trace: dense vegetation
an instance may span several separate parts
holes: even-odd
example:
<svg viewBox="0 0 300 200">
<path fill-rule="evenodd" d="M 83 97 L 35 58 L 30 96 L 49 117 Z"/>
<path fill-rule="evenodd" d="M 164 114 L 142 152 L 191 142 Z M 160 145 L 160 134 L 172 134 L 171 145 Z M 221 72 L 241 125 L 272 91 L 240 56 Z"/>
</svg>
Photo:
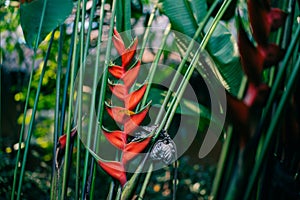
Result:
<svg viewBox="0 0 300 200">
<path fill-rule="evenodd" d="M 214 1 L 208 0 L 166 0 L 156 1 L 134 0 L 83 0 L 46 0 L 8 1 L 0 0 L 0 37 L 1 41 L 0 58 L 1 95 L 0 152 L 0 199 L 176 199 L 300 199 L 300 193 L 300 127 L 299 82 L 300 55 L 299 1 L 237 0 Z"/>
</svg>

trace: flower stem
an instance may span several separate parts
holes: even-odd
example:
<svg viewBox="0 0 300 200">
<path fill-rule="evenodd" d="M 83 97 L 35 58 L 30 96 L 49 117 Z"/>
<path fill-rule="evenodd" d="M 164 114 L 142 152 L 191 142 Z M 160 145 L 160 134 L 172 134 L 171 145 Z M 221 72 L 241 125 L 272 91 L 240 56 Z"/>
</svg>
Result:
<svg viewBox="0 0 300 200">
<path fill-rule="evenodd" d="M 297 77 L 297 73 L 299 72 L 300 64 L 300 56 L 296 63 L 290 76 L 286 88 L 285 86 L 285 91 L 282 96 L 279 102 L 278 107 L 274 115 L 272 115 L 272 120 L 270 125 L 267 130 L 266 137 L 264 143 L 257 160 L 255 163 L 247 188 L 245 195 L 245 200 L 249 199 L 251 194 L 252 189 L 258 177 L 257 177 L 269 147 L 271 139 L 274 137 L 275 132 L 274 132 L 276 128 L 281 115 L 287 101 L 290 95 L 294 84 Z M 262 125 L 265 123 L 266 116 L 275 97 L 275 94 L 281 81 L 282 77 L 284 73 L 284 69 L 286 69 L 288 60 L 289 60 L 291 51 L 294 47 L 294 42 L 296 43 L 297 39 L 299 39 L 300 26 L 298 26 L 298 30 L 286 55 L 279 72 L 277 76 L 274 84 L 272 88 L 270 96 L 269 95 L 267 106 L 260 121 Z"/>
<path fill-rule="evenodd" d="M 74 27 L 75 25 L 74 33 L 75 31 L 74 40 L 74 46 L 72 54 L 71 74 L 70 86 L 70 90 L 68 106 L 69 110 L 67 118 L 67 130 L 66 135 L 67 135 L 66 139 L 65 158 L 69 159 L 70 149 L 70 134 L 71 128 L 72 108 L 74 89 L 74 84 L 75 72 L 77 56 L 77 40 L 78 36 L 77 29 L 79 20 L 80 12 L 81 0 L 78 0 L 77 7 L 76 17 Z M 64 162 L 64 166 L 63 170 L 64 174 L 63 173 L 62 187 L 61 200 L 64 200 L 66 196 L 67 188 L 67 172 L 70 163 L 66 162 Z"/>
<path fill-rule="evenodd" d="M 191 63 L 190 64 L 188 69 L 185 74 L 184 78 L 175 94 L 175 95 L 163 119 L 161 120 L 163 113 L 164 115 L 164 110 L 171 95 L 172 91 L 177 83 L 180 73 L 193 47 L 195 39 L 197 39 L 204 27 L 204 24 L 209 20 L 210 16 L 217 5 L 217 0 L 213 5 L 208 12 L 202 23 L 200 23 L 198 28 L 193 38 L 193 39 L 189 45 L 185 55 L 183 59 L 178 68 L 178 72 L 176 73 L 170 86 L 167 94 L 162 106 L 156 119 L 156 123 L 161 121 L 160 125 L 156 131 L 154 138 L 157 138 L 160 132 L 164 128 L 166 130 L 169 126 L 174 115 L 177 107 L 179 103 L 190 78 L 195 67 L 200 54 L 205 48 L 208 42 L 208 41 L 216 27 L 217 23 L 218 23 L 228 7 L 231 1 L 232 0 L 228 0 L 223 3 L 212 24 L 208 31 L 204 37 Z M 152 172 L 149 169 L 146 176 L 151 176 Z M 149 181 L 144 181 L 143 187 L 146 187 Z M 144 194 L 139 193 L 139 198 L 143 198 Z M 152 163 L 149 168 L 152 167 Z"/>
<path fill-rule="evenodd" d="M 102 0 L 101 3 L 99 21 L 98 35 L 97 42 L 98 46 L 97 47 L 96 61 L 95 68 L 95 75 L 97 75 L 95 78 L 94 76 L 94 81 L 96 80 L 98 81 L 98 72 L 100 64 L 100 58 L 101 48 L 102 40 L 101 42 L 102 35 L 102 31 L 104 20 L 104 10 L 105 0 Z M 92 179 L 90 194 L 90 199 L 93 199 L 95 186 L 96 172 L 96 170 L 97 164 L 96 164 L 94 159 L 92 159 L 92 161 L 91 165 L 93 169 L 91 171 Z M 95 133 L 96 135 L 94 139 L 94 145 L 97 152 L 98 146 L 98 134 L 99 136 L 98 129 L 99 125 L 100 127 L 102 126 L 102 122 L 101 121 L 101 125 L 97 124 L 96 123 L 96 128 Z M 93 99 L 96 97 L 97 85 L 94 85 L 93 88 L 93 94 L 95 96 L 91 99 Z M 90 111 L 93 112 L 94 112 L 95 104 L 95 100 L 91 106 L 91 110 L 92 108 L 94 109 Z M 101 112 L 99 111 L 103 108 L 100 109 L 101 106 L 99 101 L 98 108 L 97 114 Z M 99 122 L 99 118 L 97 118 L 97 122 Z M 91 118 L 93 116 L 90 116 L 90 120 Z"/>
<path fill-rule="evenodd" d="M 30 88 L 32 83 L 32 79 L 34 70 L 35 63 L 35 59 L 37 52 L 39 42 L 42 28 L 43 23 L 46 9 L 47 1 L 48 0 L 45 0 L 43 6 L 43 8 L 37 36 L 35 43 L 34 52 L 31 68 L 31 71 L 28 86 L 27 91 L 25 104 L 23 116 L 21 131 L 20 131 L 18 151 L 17 155 L 15 168 L 14 173 L 13 187 L 12 189 L 11 200 L 13 200 L 15 197 L 15 193 L 17 181 L 17 176 L 20 159 L 21 149 L 21 145 L 24 133 L 25 126 L 25 122 L 28 106 L 30 92 Z M 21 186 L 20 182 L 22 182 L 23 178 L 23 176 L 20 176 L 19 185 L 20 188 Z M 20 192 L 18 192 L 17 197 L 19 200 L 20 196 Z"/>
<path fill-rule="evenodd" d="M 22 186 L 22 182 L 24 177 L 25 168 L 27 160 L 28 152 L 30 144 L 31 138 L 33 131 L 33 125 L 35 120 L 35 116 L 39 99 L 40 93 L 42 87 L 43 77 L 44 77 L 47 66 L 47 64 L 52 46 L 54 37 L 55 31 L 53 31 L 51 37 L 46 55 L 44 59 L 43 67 L 42 70 L 39 81 L 36 94 L 33 108 L 30 121 L 26 140 L 24 153 L 23 157 L 22 166 L 20 174 L 20 178 L 18 188 L 18 192 L 17 199 L 19 200 L 21 195 Z"/>
<path fill-rule="evenodd" d="M 138 60 L 142 60 L 142 58 L 146 45 L 148 41 L 150 30 L 150 26 L 151 28 L 154 19 L 157 8 L 157 4 L 155 4 L 154 8 L 153 8 L 151 13 L 147 24 L 147 29 L 146 27 L 145 32 L 143 38 L 143 42 L 141 47 L 139 56 Z"/>
</svg>

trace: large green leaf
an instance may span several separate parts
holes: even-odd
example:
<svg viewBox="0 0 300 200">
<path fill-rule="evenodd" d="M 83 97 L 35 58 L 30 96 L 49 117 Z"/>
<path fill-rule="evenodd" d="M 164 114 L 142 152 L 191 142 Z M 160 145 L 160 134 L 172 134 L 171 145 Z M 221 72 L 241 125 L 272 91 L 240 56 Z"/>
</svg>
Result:
<svg viewBox="0 0 300 200">
<path fill-rule="evenodd" d="M 36 39 L 38 35 L 38 32 L 43 8 L 44 0 L 35 0 L 29 3 L 25 3 L 21 4 L 20 9 L 20 14 L 21 24 L 26 42 L 29 47 L 32 48 L 35 46 Z M 47 3 L 40 38 L 38 42 L 40 44 L 49 33 L 62 23 L 63 23 L 65 19 L 69 16 L 72 10 L 73 6 L 73 0 L 48 0 Z"/>
<path fill-rule="evenodd" d="M 216 65 L 218 70 L 218 72 L 221 76 L 220 80 L 224 87 L 231 93 L 236 96 L 238 92 L 239 88 L 243 75 L 242 69 L 236 46 L 236 42 L 233 36 L 224 23 L 219 23 L 217 27 L 209 41 L 206 49 Z M 164 0 L 162 2 L 161 11 L 167 15 L 172 25 L 173 29 L 186 35 L 192 38 L 196 31 L 199 23 L 204 17 L 207 12 L 206 0 L 193 0 L 189 1 L 185 0 Z M 181 38 L 177 38 L 178 43 L 181 43 L 178 46 L 181 52 L 186 52 L 187 47 L 188 45 L 187 40 L 183 40 L 181 36 Z M 206 32 L 212 21 L 211 19 L 207 24 L 204 32 Z"/>
</svg>

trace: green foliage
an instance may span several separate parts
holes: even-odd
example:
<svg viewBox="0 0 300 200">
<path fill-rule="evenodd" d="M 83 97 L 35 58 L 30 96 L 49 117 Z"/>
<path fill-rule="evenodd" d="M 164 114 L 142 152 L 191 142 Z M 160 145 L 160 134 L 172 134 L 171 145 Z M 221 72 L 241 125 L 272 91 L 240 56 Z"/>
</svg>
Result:
<svg viewBox="0 0 300 200">
<path fill-rule="evenodd" d="M 39 45 L 34 58 L 24 54 L 23 41 L 14 36 L 10 36 L 19 26 L 19 10 L 13 6 L 8 6 L 8 11 L 0 7 L 0 32 L 5 34 L 5 46 L 0 48 L 8 54 L 16 51 L 20 54 L 19 65 L 25 60 L 35 59 L 34 73 L 30 87 L 30 95 L 26 100 L 26 84 L 22 83 L 22 87 L 12 86 L 15 101 L 22 105 L 27 99 L 29 103 L 29 107 L 24 125 L 28 125 L 32 116 L 32 108 L 38 106 L 38 111 L 30 130 L 33 128 L 33 137 L 28 143 L 29 153 L 21 191 L 18 195 L 23 199 L 49 198 L 51 184 L 57 190 L 58 198 L 86 198 L 91 194 L 91 199 L 118 199 L 118 185 L 94 163 L 87 149 L 97 143 L 86 146 L 83 138 L 90 133 L 97 139 L 98 135 L 102 150 L 109 145 L 100 131 L 102 124 L 109 129 L 119 128 L 103 107 L 98 109 L 98 102 L 110 99 L 106 86 L 106 77 L 101 79 L 92 87 L 79 83 L 89 95 L 93 92 L 96 96 L 94 104 L 83 106 L 102 112 L 102 119 L 93 121 L 80 108 L 87 97 L 76 91 L 73 96 L 71 89 L 77 84 L 73 76 L 85 74 L 85 67 L 99 67 L 99 71 L 107 67 L 111 58 L 110 51 L 112 40 L 108 40 L 108 48 L 104 49 L 97 48 L 97 58 L 101 61 L 94 65 L 85 63 L 85 56 L 93 49 L 89 47 L 90 37 L 89 32 L 92 28 L 92 23 L 96 23 L 98 30 L 92 30 L 99 34 L 98 43 L 109 38 L 106 32 L 114 27 L 114 18 L 109 18 L 112 14 L 108 8 L 115 8 L 110 0 L 104 7 L 104 1 L 98 4 L 94 1 L 88 1 L 89 7 L 86 11 L 82 11 L 83 6 L 79 3 L 77 13 L 70 21 L 74 27 L 78 25 L 72 19 L 77 18 L 82 25 L 89 21 L 90 30 L 82 28 L 79 33 L 75 27 L 72 36 L 76 39 L 72 43 L 70 35 L 65 36 L 67 25 L 61 25 L 71 12 L 73 5 L 73 1 L 48 0 L 41 33 L 38 33 L 44 0 L 35 0 L 29 3 L 25 2 L 20 7 L 22 28 L 27 45 L 32 48 Z M 288 67 L 288 57 L 279 71 L 281 75 L 288 74 L 285 78 L 290 82 L 286 88 L 283 80 L 278 81 L 277 86 L 272 89 L 272 96 L 267 108 L 275 107 L 275 120 L 267 130 L 267 137 L 259 137 L 261 148 L 254 145 L 249 154 L 240 147 L 237 141 L 241 136 L 238 132 L 241 127 L 229 128 L 224 136 L 225 142 L 220 165 L 216 180 L 220 181 L 212 188 L 215 169 L 214 163 L 204 167 L 201 163 L 194 164 L 195 160 L 187 160 L 188 155 L 184 155 L 179 160 L 177 192 L 176 199 L 210 199 L 211 191 L 216 199 L 225 197 L 232 198 L 231 194 L 227 195 L 229 186 L 237 190 L 234 184 L 235 174 L 245 166 L 239 165 L 244 152 L 247 157 L 258 149 L 257 158 L 258 158 L 248 191 L 249 196 L 260 172 L 262 176 L 256 187 L 258 197 L 262 198 L 263 189 L 267 187 L 268 191 L 274 189 L 273 185 L 266 186 L 269 170 L 274 158 L 264 155 L 283 152 L 282 157 L 289 155 L 281 141 L 282 137 L 272 138 L 278 125 L 288 126 L 288 120 L 282 120 L 289 115 L 281 118 L 284 106 L 288 103 L 290 93 L 298 71 L 293 72 L 290 77 L 285 68 L 293 69 L 295 62 Z M 236 31 L 232 22 L 220 21 L 217 25 L 207 44 L 203 57 L 208 58 L 206 64 L 212 69 L 217 68 L 216 75 L 220 75 L 219 80 L 232 95 L 238 96 L 244 74 L 242 70 L 234 34 Z M 200 119 L 197 137 L 206 130 L 210 122 L 216 126 L 220 123 L 211 117 L 209 106 L 208 93 L 202 84 L 202 79 L 199 74 L 194 73 L 187 78 L 195 91 L 200 103 L 190 99 L 188 95 L 183 97 L 179 106 L 174 108 L 175 115 L 164 115 L 163 119 L 170 120 L 173 124 L 166 128 L 171 136 L 175 135 L 178 127 L 177 122 L 186 116 L 182 131 L 188 133 L 186 126 L 195 125 L 195 117 Z M 158 3 L 161 12 L 167 16 L 173 29 L 192 38 L 208 13 L 209 6 L 206 0 L 165 0 Z M 127 186 L 128 191 L 139 192 L 145 185 L 146 191 L 145 199 L 170 199 L 172 194 L 173 168 L 170 166 L 152 173 L 149 184 L 144 175 L 136 176 L 128 173 L 128 178 L 133 177 L 141 178 L 139 182 L 131 180 L 134 184 Z M 152 1 L 144 0 L 136 2 L 121 0 L 116 8 L 116 27 L 121 31 L 131 29 L 132 16 L 138 18 L 134 23 L 147 22 L 149 15 L 140 8 L 136 14 L 132 6 L 150 6 Z M 9 198 L 13 179 L 13 167 L 16 162 L 16 146 L 2 146 L 0 150 L 0 197 Z M 151 101 L 155 113 L 172 109 L 171 100 L 179 97 L 180 90 L 176 95 L 172 94 L 165 108 L 162 104 L 167 95 L 167 89 L 152 84 L 147 101 Z M 72 140 L 66 135 L 67 151 L 63 150 L 64 167 L 57 168 L 52 166 L 56 147 L 62 147 L 61 132 L 69 132 L 75 125 L 80 137 Z M 53 44 L 46 67 L 46 71 L 40 88 L 39 82 L 51 32 L 61 24 L 60 32 L 55 32 Z M 155 74 L 153 83 L 161 83 L 165 80 L 174 78 L 172 72 L 178 64 L 172 63 L 169 69 L 158 69 Z M 178 49 L 183 55 L 191 41 L 176 37 L 171 46 L 176 42 Z M 58 84 L 57 66 L 61 64 L 61 81 L 68 84 L 65 89 L 67 99 L 62 99 L 63 84 Z M 297 164 L 297 150 L 287 149 L 293 152 L 291 157 L 281 161 L 288 165 Z M 211 16 L 197 41 L 201 42 L 213 20 Z M 280 97 L 283 89 L 288 90 L 280 100 L 279 109 L 276 110 L 277 103 L 272 97 Z M 147 68 L 143 70 L 137 82 L 143 82 L 148 76 Z M 159 62 L 165 63 L 172 54 L 165 51 L 163 60 L 158 57 Z M 264 77 L 274 76 L 276 70 L 264 71 Z M 145 39 L 151 42 L 159 42 L 154 34 Z M 185 63 L 181 75 L 188 73 L 187 67 L 189 63 Z M 38 102 L 33 101 L 38 90 L 41 91 Z M 64 112 L 68 113 L 67 127 L 62 122 L 65 118 Z M 272 116 L 267 113 L 264 120 L 272 122 Z M 134 198 L 143 198 L 145 193 L 136 194 Z M 243 23 L 248 24 L 247 15 L 243 15 Z M 158 15 L 154 8 L 150 18 Z M 62 100 L 69 101 L 69 105 L 61 105 Z M 292 57 L 298 59 L 299 55 L 296 50 Z M 270 146 L 275 146 L 273 140 L 276 141 L 276 149 L 269 150 Z M 24 115 L 20 115 L 18 122 L 22 123 Z M 241 183 L 248 184 L 247 179 L 242 178 Z M 197 148 L 202 145 L 196 137 Z M 103 19 L 111 27 L 101 24 Z M 267 170 L 259 170 L 264 163 Z M 242 10 L 246 12 L 247 8 L 244 2 Z M 106 50 L 105 63 L 102 54 Z M 191 52 L 188 62 L 194 57 Z M 59 87 L 61 93 L 54 94 Z M 74 100 L 75 109 L 70 108 Z M 55 118 L 55 132 L 52 118 Z M 182 144 L 186 142 L 183 133 Z M 300 60 L 296 64 L 299 71 Z M 263 108 L 253 108 L 254 112 Z M 38 44 L 34 43 L 39 36 Z M 161 118 L 158 122 L 164 125 Z M 22 146 L 21 155 L 25 152 Z M 93 8 L 97 13 L 93 16 Z M 64 43 L 59 44 L 63 37 Z M 18 172 L 15 178 L 20 178 Z M 99 11 L 99 4 L 103 10 Z M 115 158 L 120 157 L 117 152 Z M 146 120 L 143 125 L 148 125 Z M 287 141 L 287 146 L 292 144 Z M 1 1 L 0 6 L 5 4 Z M 92 184 L 91 193 L 89 191 Z"/>
<path fill-rule="evenodd" d="M 20 9 L 21 16 L 20 18 L 23 31 L 26 42 L 29 47 L 34 48 L 36 44 L 35 43 L 38 33 L 44 4 L 45 0 L 37 0 L 29 3 L 25 3 L 21 4 Z M 41 31 L 39 42 L 43 41 L 46 36 L 54 29 L 62 23 L 63 23 L 65 19 L 69 16 L 73 8 L 73 4 L 72 0 L 58 1 L 60 0 L 48 0 L 47 2 L 43 24 Z"/>
<path fill-rule="evenodd" d="M 222 78 L 220 80 L 226 89 L 234 95 L 237 96 L 238 90 L 243 76 L 243 72 L 241 66 L 234 37 L 225 24 L 222 22 L 218 23 L 217 27 L 209 41 L 207 46 L 207 50 L 209 54 L 213 59 L 220 73 Z M 206 0 L 196 1 L 192 1 L 178 0 L 174 2 L 173 0 L 166 0 L 162 2 L 161 11 L 168 16 L 171 22 L 173 29 L 182 33 L 190 37 L 193 37 L 199 24 L 203 19 L 207 11 Z M 180 45 L 179 48 L 181 48 L 181 52 L 186 52 L 187 44 L 184 46 Z M 210 22 L 204 27 L 208 28 L 210 26 L 211 22 Z M 184 44 L 187 41 L 179 41 Z"/>
</svg>

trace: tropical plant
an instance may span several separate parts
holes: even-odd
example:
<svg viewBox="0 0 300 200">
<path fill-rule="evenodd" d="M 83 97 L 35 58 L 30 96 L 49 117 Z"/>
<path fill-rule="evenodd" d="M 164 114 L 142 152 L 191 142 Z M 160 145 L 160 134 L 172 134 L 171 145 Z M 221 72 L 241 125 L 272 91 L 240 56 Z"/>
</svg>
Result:
<svg viewBox="0 0 300 200">
<path fill-rule="evenodd" d="M 299 100 L 299 82 L 298 75 L 300 66 L 299 45 L 299 1 L 289 1 L 249 0 L 245 1 L 165 0 L 156 2 L 120 0 L 104 1 L 88 0 L 80 1 L 35 0 L 19 2 L 20 22 L 26 43 L 33 52 L 30 75 L 25 97 L 19 141 L 17 147 L 10 199 L 27 198 L 23 183 L 27 181 L 26 168 L 33 144 L 32 135 L 37 140 L 41 135 L 34 134 L 37 124 L 36 114 L 41 103 L 40 96 L 45 94 L 45 87 L 55 88 L 55 100 L 44 106 L 54 111 L 53 134 L 52 164 L 48 169 L 52 170 L 48 180 L 50 186 L 45 193 L 52 199 L 78 198 L 85 199 L 143 199 L 149 196 L 161 199 L 274 199 L 299 199 L 299 172 L 300 154 L 298 146 L 300 141 Z M 190 138 L 204 141 L 196 147 L 200 158 L 206 157 L 218 142 L 222 147 L 216 169 L 198 174 L 197 167 L 192 168 L 186 160 L 186 155 L 180 152 L 181 146 L 190 146 Z M 132 39 L 134 35 L 139 36 L 139 31 L 132 28 L 140 21 L 145 21 L 141 39 Z M 161 19 L 165 19 L 164 32 L 151 27 Z M 56 67 L 55 83 L 46 76 L 49 68 Z M 44 51 L 40 69 L 36 69 L 40 51 Z M 192 98 L 188 90 L 190 85 L 197 99 Z M 157 177 L 160 173 L 166 175 L 161 181 Z M 188 127 L 196 127 L 195 133 L 190 132 Z M 10 7 L 12 2 L 0 5 Z M 146 60 L 152 55 L 152 63 Z M 6 169 L 13 164 L 7 162 Z M 178 53 L 174 63 L 174 53 Z M 187 174 L 194 177 L 186 179 Z M 169 67 L 160 67 L 162 63 Z"/>
</svg>

